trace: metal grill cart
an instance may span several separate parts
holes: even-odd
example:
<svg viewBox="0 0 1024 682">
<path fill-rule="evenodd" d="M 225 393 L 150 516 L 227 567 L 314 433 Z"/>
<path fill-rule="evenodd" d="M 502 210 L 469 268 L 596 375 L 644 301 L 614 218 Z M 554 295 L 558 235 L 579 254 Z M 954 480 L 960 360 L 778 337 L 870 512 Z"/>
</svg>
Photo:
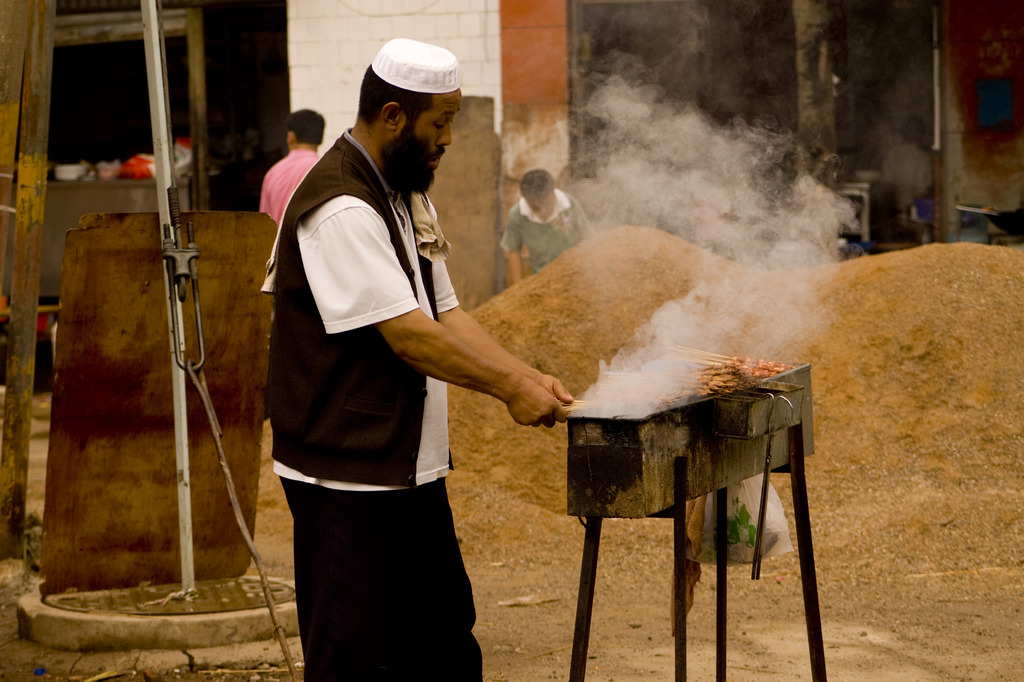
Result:
<svg viewBox="0 0 1024 682">
<path fill-rule="evenodd" d="M 686 501 L 711 492 L 717 494 L 717 522 L 716 680 L 725 680 L 727 591 L 726 584 L 725 515 L 727 486 L 768 471 L 789 471 L 791 478 L 802 587 L 813 681 L 825 682 L 826 675 L 803 459 L 814 451 L 810 365 L 804 363 L 744 391 L 700 398 L 639 419 L 593 418 L 574 414 L 569 416 L 567 463 L 568 514 L 581 517 L 586 527 L 569 682 L 584 682 L 602 522 L 602 518 L 673 518 L 675 582 L 674 589 L 675 680 L 686 680 Z M 754 578 L 760 561 L 755 560 Z"/>
</svg>

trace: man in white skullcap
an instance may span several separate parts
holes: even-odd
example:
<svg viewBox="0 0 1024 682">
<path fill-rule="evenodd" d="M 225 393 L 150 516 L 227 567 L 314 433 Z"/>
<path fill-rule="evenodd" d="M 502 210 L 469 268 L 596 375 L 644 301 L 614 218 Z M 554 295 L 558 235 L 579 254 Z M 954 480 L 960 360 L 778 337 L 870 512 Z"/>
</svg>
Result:
<svg viewBox="0 0 1024 682">
<path fill-rule="evenodd" d="M 563 405 L 573 400 L 559 380 L 530 367 L 507 352 L 459 306 L 444 262 L 451 249 L 437 225 L 435 210 L 425 196 L 446 147 L 452 142 L 452 120 L 461 107 L 458 62 L 447 49 L 400 38 L 385 44 L 364 74 L 356 122 L 313 167 L 293 194 L 282 220 L 263 290 L 274 293 L 275 312 L 271 342 L 269 390 L 275 472 L 280 475 L 294 520 L 295 582 L 306 680 L 436 680 L 481 682 L 481 651 L 472 633 L 475 617 L 471 587 L 463 565 L 444 485 L 452 461 L 448 443 L 446 382 L 494 396 L 504 403 L 518 424 L 550 426 L 567 418 Z"/>
</svg>

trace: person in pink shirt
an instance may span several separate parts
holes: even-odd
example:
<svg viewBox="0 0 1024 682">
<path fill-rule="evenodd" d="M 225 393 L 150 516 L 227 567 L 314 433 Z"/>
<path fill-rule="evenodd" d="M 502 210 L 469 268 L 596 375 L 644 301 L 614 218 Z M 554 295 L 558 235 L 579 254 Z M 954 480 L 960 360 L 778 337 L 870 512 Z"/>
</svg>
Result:
<svg viewBox="0 0 1024 682">
<path fill-rule="evenodd" d="M 259 211 L 270 215 L 279 225 L 288 201 L 293 191 L 308 171 L 318 160 L 317 149 L 322 142 L 325 125 L 324 117 L 313 110 L 303 109 L 291 113 L 286 119 L 288 154 L 270 168 L 263 179 L 260 198 Z"/>
</svg>

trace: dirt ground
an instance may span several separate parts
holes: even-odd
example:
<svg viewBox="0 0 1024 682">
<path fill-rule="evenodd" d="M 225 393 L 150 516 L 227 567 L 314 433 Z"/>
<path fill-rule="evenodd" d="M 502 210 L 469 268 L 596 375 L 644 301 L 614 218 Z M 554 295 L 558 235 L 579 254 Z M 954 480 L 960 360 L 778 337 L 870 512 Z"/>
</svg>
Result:
<svg viewBox="0 0 1024 682">
<path fill-rule="evenodd" d="M 601 361 L 614 367 L 661 337 L 646 321 L 680 316 L 684 323 L 671 342 L 726 353 L 812 363 L 816 452 L 806 463 L 827 673 L 830 680 L 939 681 L 1022 679 L 1024 631 L 1024 497 L 1024 428 L 1024 253 L 1008 248 L 968 244 L 934 245 L 828 265 L 802 273 L 757 271 L 715 257 L 656 229 L 625 227 L 600 234 L 472 312 L 498 339 L 527 362 L 559 376 L 579 395 L 598 378 Z M 456 469 L 448 479 L 457 527 L 475 592 L 486 680 L 568 680 L 584 528 L 565 512 L 565 429 L 518 428 L 494 399 L 455 389 L 450 392 L 451 437 Z M 671 521 L 610 519 L 604 522 L 586 679 L 621 682 L 673 678 L 673 642 L 670 629 Z M 760 581 L 750 581 L 748 567 L 729 568 L 727 676 L 737 680 L 811 680 L 797 553 L 764 562 Z M 255 539 L 272 576 L 291 578 L 290 517 L 264 448 Z M 710 565 L 703 572 L 688 620 L 689 679 L 714 678 L 716 577 Z M 792 497 L 786 475 L 772 477 L 792 523 Z M 2 595 L 6 604 L 23 583 L 11 577 Z M 30 508 L 41 500 L 38 479 L 30 493 Z M 732 321 L 722 329 L 709 320 Z"/>
<path fill-rule="evenodd" d="M 534 276 L 473 312 L 500 341 L 526 361 L 563 379 L 578 396 L 598 378 L 599 361 L 612 362 L 621 349 L 648 345 L 657 334 L 645 325 L 664 302 L 682 299 L 683 316 L 693 309 L 736 323 L 720 332 L 712 322 L 680 335 L 680 345 L 812 364 L 816 449 L 806 463 L 827 672 L 831 680 L 1021 680 L 1024 632 L 1024 504 L 1019 492 L 1024 486 L 1024 405 L 1013 397 L 1024 393 L 1024 253 L 1007 248 L 967 244 L 935 245 L 829 265 L 802 273 L 749 270 L 659 231 L 625 226 L 585 242 Z M 547 430 L 515 426 L 499 402 L 459 389 L 450 392 L 451 436 L 456 469 L 448 479 L 466 563 L 474 584 L 487 680 L 568 680 L 584 528 L 565 512 L 565 426 Z M 660 519 L 604 521 L 586 679 L 622 682 L 672 678 L 674 663 L 670 621 L 671 522 Z M 759 582 L 750 580 L 748 567 L 729 568 L 727 669 L 730 679 L 810 680 L 810 668 L 798 559 L 796 553 L 765 562 Z M 715 572 L 710 565 L 703 572 L 688 621 L 690 679 L 712 679 L 715 671 Z M 258 534 L 276 546 L 288 536 L 287 512 L 271 478 L 263 474 Z M 792 524 L 792 498 L 787 475 L 773 477 Z M 281 550 L 279 570 L 287 570 L 287 550 Z"/>
</svg>

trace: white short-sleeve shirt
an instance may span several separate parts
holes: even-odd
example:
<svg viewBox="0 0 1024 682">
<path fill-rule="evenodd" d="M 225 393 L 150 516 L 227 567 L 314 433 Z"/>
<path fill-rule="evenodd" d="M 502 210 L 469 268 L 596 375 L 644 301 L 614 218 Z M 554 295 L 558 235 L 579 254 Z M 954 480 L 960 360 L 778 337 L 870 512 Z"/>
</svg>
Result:
<svg viewBox="0 0 1024 682">
<path fill-rule="evenodd" d="M 413 229 L 405 204 L 398 197 L 391 202 L 410 260 L 416 272 L 417 296 L 413 296 L 409 281 L 396 256 L 385 222 L 369 204 L 352 196 L 345 195 L 331 199 L 310 212 L 297 226 L 297 236 L 306 276 L 327 334 L 339 333 L 370 325 L 408 313 L 420 307 L 428 316 L 432 315 L 420 272 Z M 416 475 L 417 484 L 421 485 L 447 475 L 449 454 L 446 383 L 427 376 L 427 389 Z M 432 268 L 438 314 L 459 306 L 445 263 L 433 263 Z M 345 490 L 382 490 L 394 487 L 313 478 L 275 461 L 274 470 L 279 476 Z"/>
</svg>

